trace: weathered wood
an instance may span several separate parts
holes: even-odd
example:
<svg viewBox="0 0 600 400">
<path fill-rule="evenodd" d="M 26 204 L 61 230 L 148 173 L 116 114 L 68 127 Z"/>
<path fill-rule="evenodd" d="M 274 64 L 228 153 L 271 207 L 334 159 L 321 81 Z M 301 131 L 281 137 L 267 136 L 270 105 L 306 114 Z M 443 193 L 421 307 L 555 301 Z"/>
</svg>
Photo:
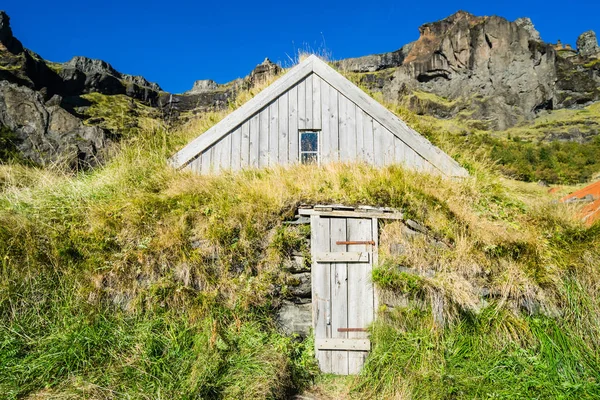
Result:
<svg viewBox="0 0 600 400">
<path fill-rule="evenodd" d="M 379 235 L 378 218 L 372 218 L 372 237 L 376 244 L 374 247 L 374 251 L 372 255 L 372 259 L 371 264 L 373 266 L 378 266 L 378 257 L 379 239 Z M 375 320 L 379 307 L 379 295 L 377 287 L 374 285 L 372 285 L 373 289 L 374 301 L 374 312 L 373 317 Z M 371 283 L 373 281 L 370 279 Z"/>
<path fill-rule="evenodd" d="M 331 134 L 330 121 L 333 117 L 330 101 L 330 86 L 325 82 L 319 78 L 320 85 L 321 103 L 322 126 L 320 143 L 321 145 L 321 163 L 328 163 L 332 161 L 332 146 L 333 146 Z"/>
<path fill-rule="evenodd" d="M 313 78 L 314 74 L 309 74 L 305 79 L 305 126 L 304 124 L 305 129 L 314 129 L 313 120 Z"/>
<path fill-rule="evenodd" d="M 279 98 L 269 105 L 269 135 L 268 162 L 268 166 L 275 166 L 279 164 L 279 109 L 278 111 L 279 103 Z"/>
<path fill-rule="evenodd" d="M 339 125 L 338 121 L 339 117 L 338 96 L 338 92 L 334 87 L 329 86 L 329 95 L 328 97 L 330 114 L 329 123 L 329 160 L 334 162 L 339 161 L 340 157 L 340 148 Z"/>
<path fill-rule="evenodd" d="M 241 131 L 241 127 L 238 127 L 231 135 L 231 159 L 230 168 L 235 171 L 241 169 L 241 138 L 242 136 Z"/>
<path fill-rule="evenodd" d="M 323 79 L 342 93 L 384 126 L 407 144 L 425 159 L 430 162 L 447 175 L 454 176 L 468 176 L 468 173 L 454 160 L 409 127 L 395 115 L 325 63 L 320 60 L 316 60 L 313 65 L 313 71 Z"/>
<path fill-rule="evenodd" d="M 249 122 L 249 131 L 250 137 L 249 148 L 250 162 L 249 166 L 255 168 L 259 167 L 259 159 L 260 149 L 259 151 L 260 127 L 259 114 L 257 114 L 251 118 Z"/>
<path fill-rule="evenodd" d="M 329 239 L 330 229 L 329 219 L 313 215 L 311 218 L 311 257 L 313 261 L 311 270 L 312 290 L 313 326 L 315 338 L 325 339 L 331 337 L 331 298 L 330 271 L 331 267 L 329 263 L 320 263 L 316 262 L 316 256 L 317 252 L 330 251 L 330 243 Z M 321 371 L 328 373 L 332 373 L 332 367 L 331 363 L 332 355 L 330 351 L 323 351 L 315 348 L 315 352 Z"/>
<path fill-rule="evenodd" d="M 240 156 L 241 164 L 241 168 L 247 168 L 250 164 L 250 129 L 249 120 L 241 126 L 241 152 Z"/>
<path fill-rule="evenodd" d="M 364 149 L 365 161 L 370 164 L 374 164 L 374 149 L 373 126 L 373 120 L 371 116 L 367 114 L 363 113 L 363 143 Z"/>
<path fill-rule="evenodd" d="M 383 128 L 381 133 L 382 135 L 383 148 L 383 152 L 384 160 L 383 158 L 384 165 L 390 165 L 395 163 L 395 148 L 394 143 L 395 135 L 387 129 Z"/>
<path fill-rule="evenodd" d="M 346 144 L 347 148 L 348 160 L 353 162 L 358 160 L 357 153 L 358 153 L 357 142 L 358 142 L 356 124 L 356 107 L 354 103 L 346 99 L 346 111 L 347 127 L 346 125 L 347 132 L 346 134 L 348 138 Z"/>
<path fill-rule="evenodd" d="M 345 96 L 338 94 L 338 121 L 339 149 L 338 147 L 340 161 L 345 162 L 352 161 L 352 156 L 350 153 L 351 149 L 356 147 L 351 142 L 355 143 L 355 139 L 352 135 L 348 126 L 349 120 L 348 107 L 349 109 L 349 102 Z"/>
<path fill-rule="evenodd" d="M 299 144 L 298 121 L 298 87 L 294 85 L 290 90 L 288 94 L 289 120 L 288 118 L 289 128 L 288 136 L 289 138 L 288 156 L 291 163 L 295 163 L 299 162 Z"/>
<path fill-rule="evenodd" d="M 369 351 L 371 347 L 370 339 L 349 339 L 331 338 L 329 339 L 315 339 L 315 346 L 317 350 L 336 350 L 336 354 L 340 350 L 353 351 Z"/>
<path fill-rule="evenodd" d="M 279 123 L 279 130 L 278 134 L 279 136 L 278 143 L 279 163 L 285 165 L 290 162 L 288 143 L 289 137 L 288 138 L 289 126 L 288 117 L 289 113 L 288 106 L 289 92 L 282 95 L 279 99 L 278 111 Z"/>
<path fill-rule="evenodd" d="M 307 129 L 306 106 L 306 79 L 304 79 L 298 83 L 298 129 Z"/>
<path fill-rule="evenodd" d="M 317 262 L 347 263 L 369 263 L 369 252 L 354 251 L 356 252 L 320 252 L 316 254 L 316 258 Z"/>
<path fill-rule="evenodd" d="M 348 292 L 347 269 L 347 264 L 343 263 L 332 263 L 331 292 L 332 317 L 331 320 L 331 338 L 347 339 L 348 334 L 344 332 L 337 332 L 337 328 L 344 328 L 348 327 Z M 345 251 L 347 246 L 335 244 L 339 240 L 346 240 L 346 218 L 330 218 L 330 251 Z M 335 374 L 348 375 L 348 351 L 334 351 L 332 354 L 332 369 Z"/>
<path fill-rule="evenodd" d="M 259 167 L 267 167 L 269 164 L 269 128 L 270 124 L 269 115 L 269 108 L 268 106 L 259 113 Z"/>
<path fill-rule="evenodd" d="M 373 320 L 374 297 L 372 285 L 370 279 L 372 271 L 372 263 L 361 264 L 359 268 L 348 268 L 348 327 L 366 328 Z M 372 220 L 364 218 L 347 218 L 347 237 L 353 241 L 357 242 L 364 241 L 373 241 Z M 355 374 L 359 373 L 363 366 L 365 355 L 361 354 L 349 354 L 349 374 Z M 367 332 L 350 331 L 347 338 L 354 339 L 367 339 Z M 364 250 L 365 245 L 348 245 L 348 250 L 357 251 Z M 374 251 L 374 245 L 371 250 Z"/>
<path fill-rule="evenodd" d="M 385 158 L 384 154 L 385 152 L 385 144 L 384 133 L 385 129 L 382 126 L 378 121 L 373 120 L 373 130 L 374 152 L 374 162 L 376 166 L 385 166 L 384 162 Z"/>
<path fill-rule="evenodd" d="M 203 174 L 210 174 L 212 165 L 210 154 L 210 150 L 208 150 L 202 153 L 202 165 L 201 169 Z"/>
<path fill-rule="evenodd" d="M 322 80 L 315 74 L 312 75 L 313 82 L 312 91 L 313 89 L 312 100 L 312 105 L 313 109 L 312 114 L 312 125 L 314 129 L 321 130 L 322 128 L 322 124 L 321 95 L 321 84 Z"/>
<path fill-rule="evenodd" d="M 365 114 L 361 109 L 355 106 L 356 122 L 355 120 L 356 132 L 356 155 L 357 153 L 356 160 L 359 161 L 366 161 L 365 149 L 364 140 L 364 125 L 363 118 Z"/>
<path fill-rule="evenodd" d="M 227 135 L 220 140 L 215 146 L 217 147 L 219 154 L 219 167 L 221 171 L 228 170 L 231 168 L 231 145 L 232 135 Z"/>
<path fill-rule="evenodd" d="M 383 219 L 400 220 L 404 220 L 404 214 L 400 212 L 394 212 L 390 213 L 367 211 L 338 211 L 334 210 L 321 212 L 322 211 L 316 211 L 312 209 L 299 209 L 298 212 L 299 215 L 307 215 L 305 216 L 315 215 L 335 217 L 341 217 L 370 218 L 375 217 Z"/>
<path fill-rule="evenodd" d="M 198 154 L 202 152 L 224 136 L 237 126 L 241 124 L 264 107 L 274 99 L 291 88 L 300 80 L 312 73 L 313 69 L 313 62 L 319 58 L 311 56 L 293 68 L 282 77 L 274 82 L 246 103 L 234 111 L 217 124 L 195 139 L 182 149 L 170 159 L 171 164 L 177 168 L 181 168 L 185 165 Z"/>
</svg>

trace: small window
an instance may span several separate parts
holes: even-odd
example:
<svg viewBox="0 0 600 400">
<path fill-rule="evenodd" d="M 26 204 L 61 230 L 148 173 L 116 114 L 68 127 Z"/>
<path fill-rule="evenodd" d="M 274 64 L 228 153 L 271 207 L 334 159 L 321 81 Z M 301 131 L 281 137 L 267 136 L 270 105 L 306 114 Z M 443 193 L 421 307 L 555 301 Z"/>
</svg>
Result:
<svg viewBox="0 0 600 400">
<path fill-rule="evenodd" d="M 319 160 L 319 143 L 318 136 L 319 136 L 317 131 L 300 131 L 300 162 L 303 164 L 318 164 Z"/>
</svg>

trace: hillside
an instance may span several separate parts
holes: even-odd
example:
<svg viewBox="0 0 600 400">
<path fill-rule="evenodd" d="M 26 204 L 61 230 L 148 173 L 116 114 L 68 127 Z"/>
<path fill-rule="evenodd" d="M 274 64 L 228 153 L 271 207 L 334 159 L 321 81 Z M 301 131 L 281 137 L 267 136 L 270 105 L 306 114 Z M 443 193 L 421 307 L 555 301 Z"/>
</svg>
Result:
<svg viewBox="0 0 600 400">
<path fill-rule="evenodd" d="M 79 58 L 62 65 L 50 63 L 25 50 L 10 32 L 6 15 L 0 14 L 0 79 L 0 157 L 0 337 L 0 393 L 6 399 L 47 399 L 200 398 L 205 399 L 476 398 L 598 398 L 600 394 L 600 273 L 600 223 L 587 227 L 575 216 L 579 206 L 552 201 L 575 188 L 567 185 L 554 193 L 532 181 L 580 183 L 600 172 L 597 97 L 592 90 L 579 104 L 568 104 L 557 85 L 539 82 L 553 93 L 527 89 L 526 104 L 498 104 L 499 98 L 468 99 L 435 91 L 465 84 L 460 67 L 450 80 L 427 54 L 450 42 L 437 36 L 442 26 L 452 21 L 457 37 L 486 38 L 491 29 L 507 29 L 522 51 L 556 66 L 560 51 L 539 41 L 528 21 L 514 22 L 459 13 L 442 22 L 424 25 L 420 41 L 400 51 L 403 55 L 378 56 L 386 65 L 373 71 L 337 65 L 347 76 L 453 157 L 471 173 L 465 180 L 451 180 L 405 169 L 400 165 L 378 168 L 362 164 L 299 165 L 203 176 L 170 168 L 166 159 L 262 90 L 285 71 L 266 60 L 242 80 L 221 86 L 209 81 L 197 82 L 189 93 L 173 96 L 141 78 L 122 74 L 103 62 Z M 401 210 L 406 220 L 382 223 L 379 259 L 371 278 L 381 295 L 376 321 L 369 329 L 373 348 L 361 375 L 339 378 L 318 373 L 312 337 L 285 334 L 279 317 L 283 303 L 293 302 L 305 282 L 298 278 L 310 260 L 307 226 L 289 223 L 303 204 L 337 204 L 391 207 Z M 583 45 L 567 66 L 594 81 L 593 46 Z M 54 90 L 30 73 L 43 70 L 59 82 Z M 400 80 L 414 85 L 398 98 L 387 97 Z M 70 75 L 83 85 L 72 92 L 63 91 Z M 519 123 L 494 124 L 493 110 Z M 552 95 L 552 109 L 529 109 Z M 345 61 L 357 66 L 369 59 Z"/>
</svg>

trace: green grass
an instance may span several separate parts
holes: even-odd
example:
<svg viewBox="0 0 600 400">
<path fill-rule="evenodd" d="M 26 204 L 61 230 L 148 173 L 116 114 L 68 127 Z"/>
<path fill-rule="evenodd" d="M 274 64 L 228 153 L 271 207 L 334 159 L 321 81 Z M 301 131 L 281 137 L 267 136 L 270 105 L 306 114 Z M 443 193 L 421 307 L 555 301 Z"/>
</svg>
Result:
<svg viewBox="0 0 600 400">
<path fill-rule="evenodd" d="M 597 398 L 600 357 L 600 273 L 600 224 L 585 228 L 574 216 L 575 206 L 555 204 L 544 188 L 503 178 L 484 153 L 471 154 L 426 123 L 407 113 L 406 119 L 445 147 L 470 171 L 471 177 L 457 182 L 405 170 L 400 165 L 377 169 L 367 165 L 298 166 L 202 176 L 172 170 L 166 163 L 166 157 L 223 117 L 224 113 L 204 114 L 179 129 L 168 131 L 150 116 L 133 135 L 124 134 L 109 163 L 96 170 L 74 174 L 11 163 L 0 166 L 0 392 L 6 398 L 205 398 L 228 399 L 283 398 L 306 388 L 336 398 Z M 409 240 L 394 223 L 381 225 L 381 258 L 372 278 L 385 298 L 372 331 L 373 351 L 361 376 L 339 379 L 317 375 L 311 338 L 302 342 L 281 334 L 273 319 L 290 278 L 283 266 L 294 251 L 309 252 L 304 243 L 307 232 L 283 224 L 301 203 L 336 203 L 397 207 L 428 228 L 429 236 L 447 245 L 429 246 L 425 239 Z M 430 311 L 433 294 L 444 299 L 446 327 L 440 330 Z M 110 117 L 110 101 L 115 99 L 116 114 L 127 107 L 117 98 L 91 98 Z M 387 254 L 387 247 L 398 242 L 407 250 L 401 257 Z M 478 287 L 487 287 L 489 295 L 480 294 Z M 405 271 L 425 271 L 417 276 Z"/>
</svg>

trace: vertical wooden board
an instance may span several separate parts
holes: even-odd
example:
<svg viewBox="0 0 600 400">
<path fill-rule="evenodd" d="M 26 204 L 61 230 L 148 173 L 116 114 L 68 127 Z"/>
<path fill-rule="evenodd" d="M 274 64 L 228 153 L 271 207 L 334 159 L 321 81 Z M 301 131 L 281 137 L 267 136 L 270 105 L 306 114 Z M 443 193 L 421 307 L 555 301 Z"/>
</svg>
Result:
<svg viewBox="0 0 600 400">
<path fill-rule="evenodd" d="M 347 332 L 338 332 L 338 328 L 348 328 L 348 292 L 347 269 L 347 264 L 343 263 L 331 263 L 331 326 L 332 338 L 347 338 Z M 330 252 L 337 252 L 346 251 L 346 245 L 337 245 L 336 241 L 346 241 L 346 218 L 330 218 L 330 239 L 331 241 Z M 348 351 L 332 351 L 332 367 L 333 373 L 344 375 L 348 375 Z"/>
<path fill-rule="evenodd" d="M 305 117 L 305 129 L 314 129 L 313 120 L 313 80 L 314 74 L 309 74 L 305 79 L 305 110 L 306 108 Z"/>
<path fill-rule="evenodd" d="M 217 147 L 219 155 L 219 166 L 221 171 L 229 170 L 231 167 L 231 157 L 232 139 L 232 135 L 233 134 L 229 133 L 222 138 L 215 146 Z"/>
<path fill-rule="evenodd" d="M 278 112 L 279 119 L 278 146 L 279 150 L 278 151 L 279 163 L 284 165 L 289 163 L 289 159 L 288 150 L 289 152 L 288 134 L 289 130 L 288 117 L 289 110 L 288 109 L 288 96 L 289 92 L 282 94 L 279 99 Z"/>
<path fill-rule="evenodd" d="M 202 155 L 200 154 L 194 159 L 190 162 L 188 164 L 184 169 L 189 170 L 195 173 L 200 173 L 201 171 L 201 161 Z"/>
<path fill-rule="evenodd" d="M 288 138 L 288 156 L 291 164 L 299 162 L 299 135 L 298 128 L 299 130 L 298 119 L 298 86 L 293 86 L 288 93 L 288 100 L 289 116 L 288 121 L 289 127 Z"/>
<path fill-rule="evenodd" d="M 210 173 L 215 174 L 219 172 L 220 171 L 219 164 L 219 160 L 220 162 L 219 155 L 220 157 L 216 144 L 210 147 Z"/>
<path fill-rule="evenodd" d="M 230 168 L 235 171 L 239 170 L 241 167 L 241 125 L 231 134 L 231 161 Z"/>
<path fill-rule="evenodd" d="M 394 138 L 395 158 L 395 163 L 404 165 L 405 161 L 406 153 L 406 147 L 405 143 L 396 137 Z"/>
<path fill-rule="evenodd" d="M 268 162 L 270 166 L 278 165 L 279 161 L 279 118 L 279 113 L 278 109 L 279 105 L 279 99 L 277 99 L 269 105 L 269 148 L 267 158 L 268 156 Z"/>
<path fill-rule="evenodd" d="M 348 264 L 348 327 L 355 328 L 366 328 L 373 322 L 374 302 L 373 286 L 371 282 L 372 264 L 372 253 L 368 263 Z M 372 219 L 368 218 L 347 218 L 347 236 L 348 240 L 357 241 L 368 241 L 373 240 Z M 362 368 L 365 360 L 366 353 L 350 351 L 349 354 L 349 374 L 358 374 Z M 348 251 L 367 251 L 372 252 L 374 246 L 368 245 L 348 245 Z M 348 332 L 348 338 L 368 338 L 367 332 Z"/>
<path fill-rule="evenodd" d="M 318 75 L 314 74 L 312 76 L 313 80 L 313 84 L 312 88 L 313 92 L 312 97 L 312 105 L 313 109 L 312 114 L 312 124 L 314 129 L 320 130 L 322 129 L 321 100 L 321 79 Z"/>
<path fill-rule="evenodd" d="M 307 129 L 306 122 L 306 84 L 305 80 L 303 80 L 297 84 L 298 94 L 298 129 Z"/>
<path fill-rule="evenodd" d="M 395 163 L 395 149 L 394 142 L 395 136 L 392 132 L 387 129 L 383 128 L 382 130 L 383 142 L 384 165 L 389 165 Z"/>
<path fill-rule="evenodd" d="M 347 132 L 347 154 L 350 156 L 348 161 L 353 162 L 357 162 L 357 141 L 356 118 L 356 107 L 354 103 L 347 99 L 346 104 Z"/>
<path fill-rule="evenodd" d="M 259 116 L 259 159 L 258 163 L 260 168 L 268 166 L 269 148 L 269 130 L 270 126 L 269 113 L 269 105 L 260 111 Z"/>
<path fill-rule="evenodd" d="M 332 113 L 330 101 L 330 85 L 319 77 L 321 101 L 320 99 L 321 108 L 322 122 L 321 139 L 320 143 L 321 147 L 320 151 L 321 163 L 328 163 L 332 161 L 333 145 L 331 141 L 331 134 L 330 121 L 332 117 Z"/>
<path fill-rule="evenodd" d="M 345 162 L 353 161 L 350 154 L 350 147 L 351 137 L 348 124 L 349 118 L 348 111 L 349 101 L 344 95 L 338 94 L 338 112 L 339 117 L 338 121 L 339 137 L 339 149 L 340 161 Z"/>
<path fill-rule="evenodd" d="M 365 161 L 366 159 L 365 155 L 364 138 L 364 121 L 363 123 L 364 114 L 359 107 L 355 106 L 356 116 L 356 161 Z"/>
<path fill-rule="evenodd" d="M 364 153 L 365 161 L 370 164 L 374 164 L 374 147 L 373 124 L 373 120 L 371 116 L 365 113 L 363 115 L 363 139 Z"/>
<path fill-rule="evenodd" d="M 210 149 L 206 149 L 202 154 L 202 164 L 201 168 L 202 174 L 210 174 L 211 172 L 211 164 Z"/>
<path fill-rule="evenodd" d="M 259 114 L 255 114 L 249 121 L 249 167 L 255 168 L 259 167 L 259 153 L 260 127 Z"/>
<path fill-rule="evenodd" d="M 241 168 L 247 168 L 250 164 L 250 125 L 249 121 L 245 121 L 241 127 L 241 141 L 240 158 L 240 162 Z"/>
<path fill-rule="evenodd" d="M 416 169 L 417 167 L 417 158 L 418 156 L 415 151 L 407 146 L 407 149 L 405 157 L 405 164 L 407 168 L 412 169 Z"/>
<path fill-rule="evenodd" d="M 384 134 L 385 130 L 378 121 L 373 120 L 373 129 L 374 151 L 374 164 L 377 166 L 384 166 L 385 141 Z"/>
<path fill-rule="evenodd" d="M 372 268 L 376 268 L 380 265 L 378 264 L 379 248 L 379 235 L 378 218 L 372 218 L 372 229 L 373 233 L 372 236 L 372 240 L 376 243 L 373 247 L 372 260 L 370 263 Z M 372 277 L 368 277 L 372 285 L 374 297 L 374 308 L 373 319 L 377 318 L 377 313 L 379 309 L 379 296 L 378 291 L 376 286 L 372 284 Z"/>
<path fill-rule="evenodd" d="M 312 291 L 312 297 L 313 329 L 315 338 L 331 338 L 331 314 L 330 271 L 331 267 L 329 263 L 316 263 L 316 252 L 326 251 L 330 250 L 329 234 L 330 230 L 329 219 L 316 216 L 311 216 L 311 256 L 313 263 L 311 271 Z M 331 360 L 332 352 L 314 349 L 320 368 L 323 372 L 330 373 L 332 372 Z"/>
<path fill-rule="evenodd" d="M 336 89 L 329 85 L 329 106 L 331 113 L 329 120 L 329 134 L 330 150 L 329 157 L 331 161 L 339 161 L 340 157 L 340 147 L 339 124 L 338 93 Z"/>
</svg>

